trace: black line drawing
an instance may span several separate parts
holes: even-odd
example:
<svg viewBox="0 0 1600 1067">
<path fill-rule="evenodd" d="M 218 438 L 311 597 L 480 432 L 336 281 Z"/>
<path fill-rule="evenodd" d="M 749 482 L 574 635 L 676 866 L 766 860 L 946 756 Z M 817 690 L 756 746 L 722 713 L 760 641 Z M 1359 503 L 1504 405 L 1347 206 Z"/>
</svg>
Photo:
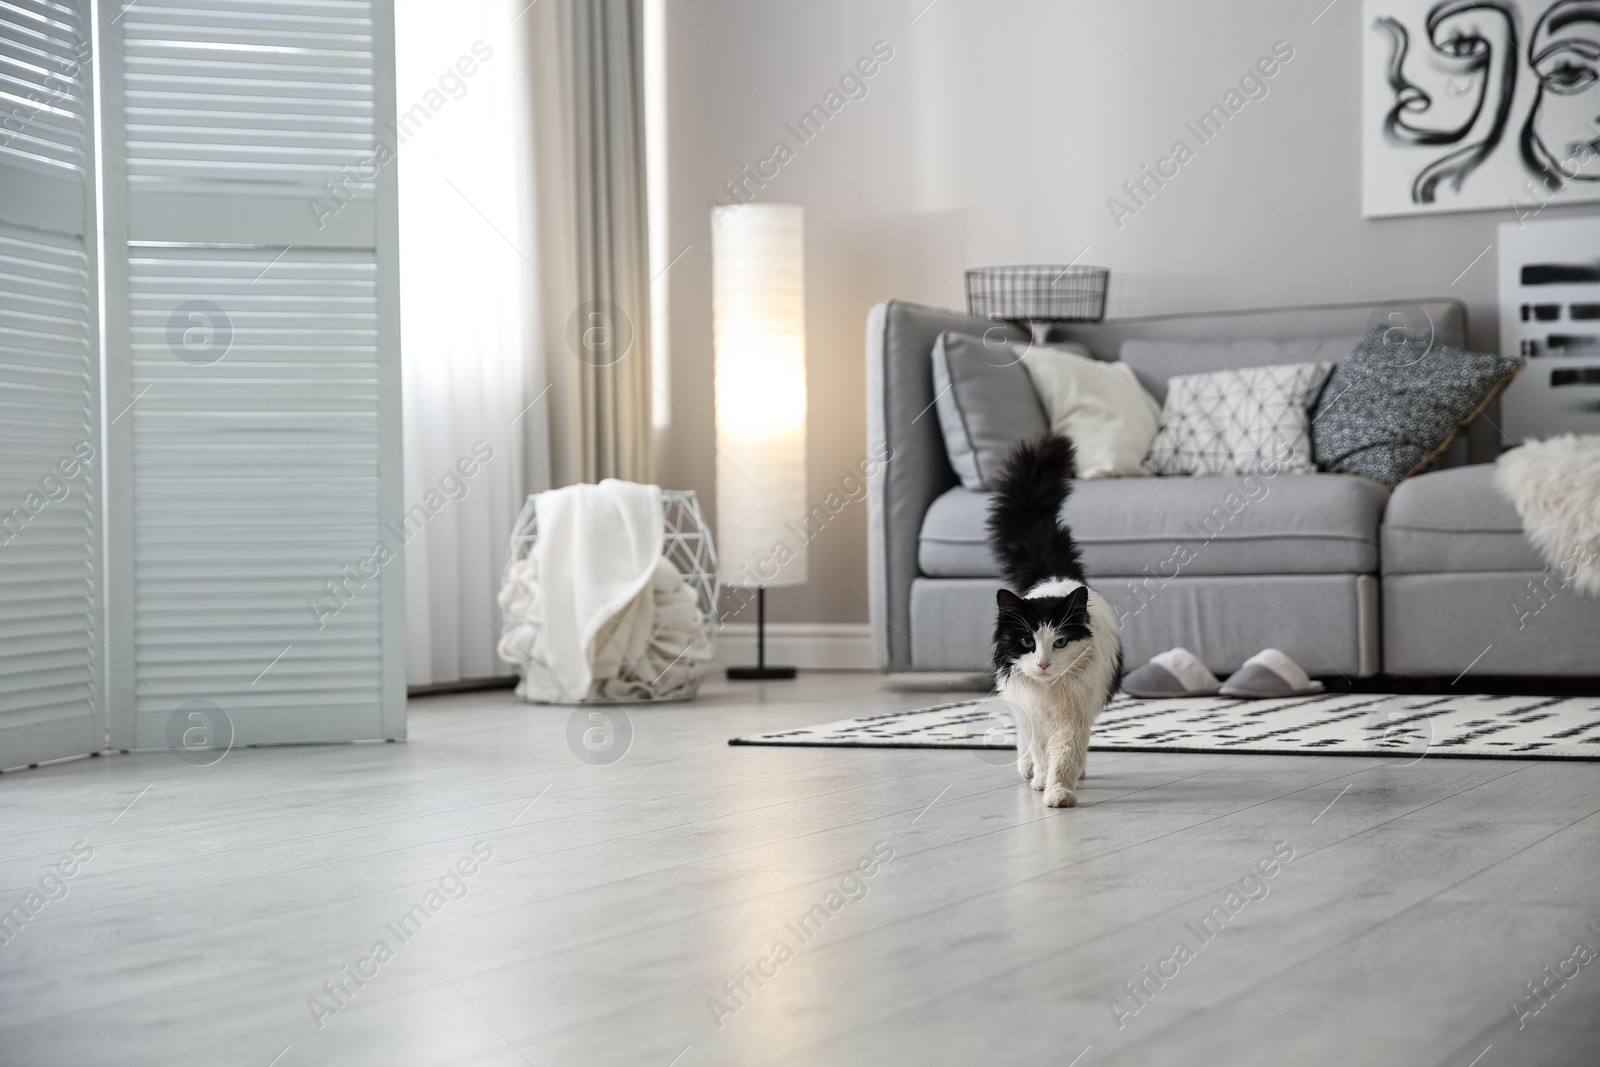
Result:
<svg viewBox="0 0 1600 1067">
<path fill-rule="evenodd" d="M 1415 203 L 1434 203 L 1441 181 L 1458 192 L 1466 178 L 1498 147 L 1507 126 L 1515 90 L 1518 60 L 1516 15 L 1508 4 L 1494 0 L 1445 0 L 1428 13 L 1425 26 L 1429 52 L 1412 56 L 1408 30 L 1392 16 L 1379 17 L 1375 25 L 1390 36 L 1391 52 L 1387 77 L 1395 99 L 1384 120 L 1386 135 L 1398 144 L 1459 145 L 1479 126 L 1487 104 L 1493 106 L 1491 120 L 1482 135 L 1421 168 L 1412 181 L 1411 196 Z"/>
<path fill-rule="evenodd" d="M 1600 0 L 1558 0 L 1545 11 L 1529 38 L 1527 60 L 1537 81 L 1537 91 L 1519 139 L 1524 162 L 1554 191 L 1569 181 L 1600 182 Z"/>
<path fill-rule="evenodd" d="M 1550 354 L 1557 356 L 1571 356 L 1600 354 L 1600 335 L 1551 334 L 1546 337 L 1546 348 Z"/>
<path fill-rule="evenodd" d="M 1592 283 L 1600 282 L 1600 263 L 1590 264 L 1532 263 L 1521 266 L 1520 279 L 1522 285 L 1529 286 L 1557 284 Z"/>
</svg>

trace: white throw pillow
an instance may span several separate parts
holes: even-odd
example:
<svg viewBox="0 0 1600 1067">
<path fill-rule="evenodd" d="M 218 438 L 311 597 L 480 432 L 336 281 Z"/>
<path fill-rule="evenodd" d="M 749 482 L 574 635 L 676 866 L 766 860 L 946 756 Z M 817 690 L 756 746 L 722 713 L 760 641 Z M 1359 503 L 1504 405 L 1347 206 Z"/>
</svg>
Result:
<svg viewBox="0 0 1600 1067">
<path fill-rule="evenodd" d="M 1084 479 L 1142 475 L 1142 464 L 1159 429 L 1160 407 L 1139 383 L 1132 369 L 1123 363 L 1094 360 L 1082 346 L 1033 346 L 1026 347 L 1021 360 L 1049 417 L 1052 431 L 1072 439 L 1077 456 L 1077 477 Z"/>
<path fill-rule="evenodd" d="M 1332 369 L 1332 363 L 1320 362 L 1232 369 L 1170 378 L 1158 435 L 1145 465 L 1150 473 L 1166 475 L 1251 473 L 1270 469 L 1276 473 L 1306 473 L 1314 470 L 1308 410 L 1317 399 Z"/>
</svg>

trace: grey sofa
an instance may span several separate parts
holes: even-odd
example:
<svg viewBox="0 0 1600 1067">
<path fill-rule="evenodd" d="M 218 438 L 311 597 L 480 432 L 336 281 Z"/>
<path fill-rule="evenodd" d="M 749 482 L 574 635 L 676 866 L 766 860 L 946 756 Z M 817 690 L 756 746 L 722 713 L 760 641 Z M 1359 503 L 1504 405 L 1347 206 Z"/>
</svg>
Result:
<svg viewBox="0 0 1600 1067">
<path fill-rule="evenodd" d="M 1119 609 L 1129 667 L 1177 644 L 1189 648 L 1221 675 L 1264 647 L 1280 647 L 1315 675 L 1352 678 L 1389 674 L 1452 676 L 1469 667 L 1479 674 L 1600 675 L 1600 603 L 1571 591 L 1529 600 L 1529 583 L 1551 583 L 1509 503 L 1492 489 L 1490 464 L 1498 437 L 1489 426 L 1459 438 L 1433 472 L 1406 481 L 1396 491 L 1359 477 L 1318 473 L 1261 478 L 1199 477 L 1079 481 L 1063 513 L 1081 546 L 1093 585 Z M 869 445 L 887 445 L 891 459 L 869 484 L 869 573 L 875 647 L 882 670 L 982 670 L 988 664 L 997 570 L 984 542 L 985 493 L 963 489 L 950 466 L 936 414 L 929 353 L 942 331 L 1024 340 L 1021 331 L 956 312 L 891 300 L 872 309 L 867 329 Z M 1058 329 L 1057 339 L 1081 342 L 1099 359 L 1125 358 L 1158 401 L 1170 376 L 1219 366 L 1166 366 L 1122 348 L 1129 339 L 1219 340 L 1359 338 L 1379 306 L 1362 304 L 1136 318 Z M 1467 315 L 1457 300 L 1420 301 L 1440 342 L 1464 347 Z M 1258 365 L 1265 358 L 1238 344 L 1226 356 L 1232 366 Z"/>
</svg>

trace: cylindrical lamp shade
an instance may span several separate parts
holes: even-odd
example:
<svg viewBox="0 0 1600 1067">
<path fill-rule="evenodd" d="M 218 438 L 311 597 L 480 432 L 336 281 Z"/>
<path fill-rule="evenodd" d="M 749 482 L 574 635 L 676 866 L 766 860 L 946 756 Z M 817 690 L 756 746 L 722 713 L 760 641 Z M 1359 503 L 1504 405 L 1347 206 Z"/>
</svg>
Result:
<svg viewBox="0 0 1600 1067">
<path fill-rule="evenodd" d="M 803 211 L 798 205 L 748 203 L 715 207 L 712 219 L 715 408 L 716 418 L 716 500 L 719 562 L 724 584 L 742 587 L 799 585 L 807 580 L 807 556 L 803 523 L 806 516 L 806 400 Z"/>
</svg>

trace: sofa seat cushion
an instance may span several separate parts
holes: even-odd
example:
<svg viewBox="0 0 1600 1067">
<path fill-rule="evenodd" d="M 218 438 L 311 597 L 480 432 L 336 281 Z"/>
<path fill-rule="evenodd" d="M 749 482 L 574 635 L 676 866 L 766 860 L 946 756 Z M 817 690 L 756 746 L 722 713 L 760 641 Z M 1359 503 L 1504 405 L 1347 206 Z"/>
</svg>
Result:
<svg viewBox="0 0 1600 1067">
<path fill-rule="evenodd" d="M 1478 572 L 1540 571 L 1546 562 L 1524 534 L 1521 520 L 1511 500 L 1495 488 L 1493 464 L 1478 464 L 1433 472 L 1409 478 L 1393 490 L 1382 524 L 1382 569 L 1385 574 L 1416 574 Z"/>
<path fill-rule="evenodd" d="M 1108 479 L 1076 482 L 1062 514 L 1081 547 L 1088 574 L 1107 576 L 1247 575 L 1375 572 L 1378 562 L 1378 528 L 1389 490 L 1367 479 L 1329 473 Z M 984 538 L 989 494 L 956 487 L 935 500 L 924 517 L 919 542 L 920 573 L 934 577 L 994 577 L 999 575 Z"/>
</svg>

